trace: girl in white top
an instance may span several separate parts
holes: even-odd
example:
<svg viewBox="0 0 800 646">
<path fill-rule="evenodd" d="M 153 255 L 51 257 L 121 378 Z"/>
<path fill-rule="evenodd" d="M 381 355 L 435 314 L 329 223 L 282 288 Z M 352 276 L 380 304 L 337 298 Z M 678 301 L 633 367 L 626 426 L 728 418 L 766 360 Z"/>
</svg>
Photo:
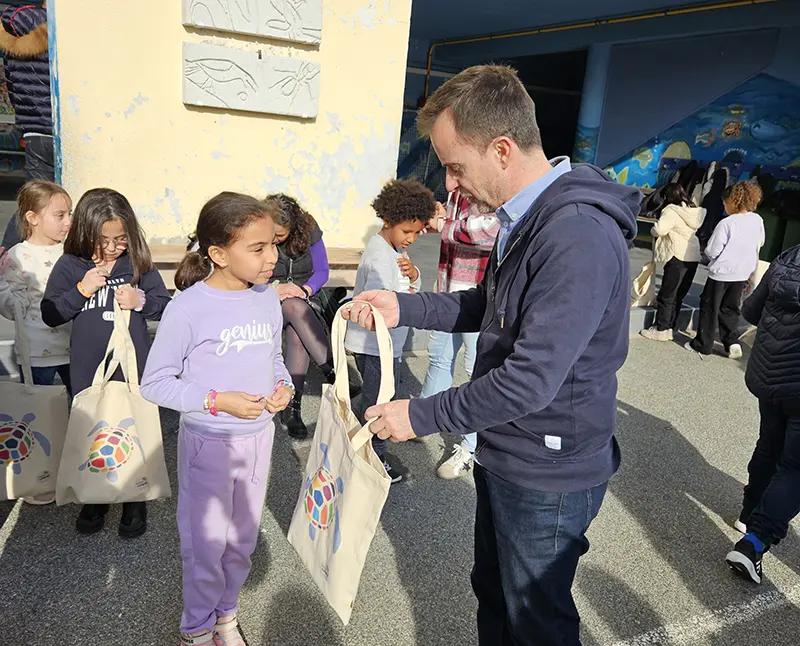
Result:
<svg viewBox="0 0 800 646">
<path fill-rule="evenodd" d="M 696 233 L 703 223 L 706 215 L 706 209 L 696 206 L 691 202 L 682 186 L 675 182 L 664 187 L 664 204 L 652 232 L 654 239 L 654 261 L 664 264 L 662 284 L 657 297 L 657 308 L 654 326 L 641 332 L 642 336 L 652 340 L 669 342 L 673 340 L 673 332 L 677 325 L 684 299 L 690 291 L 701 257 L 701 248 Z"/>
<path fill-rule="evenodd" d="M 18 194 L 16 217 L 23 242 L 12 247 L 2 260 L 0 278 L 0 314 L 13 321 L 17 307 L 22 315 L 29 343 L 33 380 L 36 385 L 54 385 L 56 373 L 70 392 L 69 365 L 69 349 L 70 329 L 68 325 L 50 329 L 42 320 L 41 302 L 50 273 L 57 260 L 63 255 L 63 241 L 71 225 L 71 200 L 67 192 L 56 184 L 42 180 L 32 180 L 25 184 Z M 53 494 L 44 494 L 25 501 L 35 504 L 45 504 L 53 501 Z M 16 330 L 17 361 L 21 364 L 19 339 L 21 330 Z"/>
</svg>

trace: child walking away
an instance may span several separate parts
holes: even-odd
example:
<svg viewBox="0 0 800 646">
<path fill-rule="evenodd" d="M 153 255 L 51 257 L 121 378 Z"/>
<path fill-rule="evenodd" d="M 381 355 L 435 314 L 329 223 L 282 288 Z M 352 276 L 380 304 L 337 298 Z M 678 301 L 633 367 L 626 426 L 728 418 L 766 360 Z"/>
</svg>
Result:
<svg viewBox="0 0 800 646">
<path fill-rule="evenodd" d="M 369 290 L 382 289 L 406 293 L 419 291 L 421 284 L 420 270 L 412 264 L 405 251 L 418 237 L 437 212 L 437 204 L 432 192 L 415 180 L 395 180 L 387 184 L 371 205 L 384 226 L 367 244 L 361 258 L 355 281 L 354 296 Z M 349 322 L 344 347 L 353 354 L 364 385 L 359 401 L 354 406 L 354 413 L 362 424 L 367 423 L 364 414 L 368 408 L 376 404 L 380 382 L 380 360 L 376 334 Z M 374 437 L 373 447 L 394 484 L 403 479 L 401 469 L 385 460 L 388 441 Z M 397 369 L 408 334 L 408 327 L 390 329 L 395 360 L 395 384 L 397 384 Z"/>
<path fill-rule="evenodd" d="M 726 353 L 731 359 L 739 359 L 743 355 L 737 331 L 741 313 L 741 301 L 748 279 L 758 265 L 758 254 L 765 241 L 765 232 L 762 219 L 754 210 L 760 202 L 762 195 L 760 187 L 755 182 L 741 182 L 726 189 L 723 195 L 723 205 L 728 216 L 717 225 L 708 243 L 705 252 L 710 261 L 708 268 L 709 274 L 701 299 L 698 331 L 695 339 L 686 344 L 686 348 L 704 355 L 712 354 L 717 324 L 719 325 L 720 337 Z"/>
<path fill-rule="evenodd" d="M 744 303 L 743 314 L 747 322 L 758 326 L 756 340 L 747 366 L 746 383 L 750 391 L 758 398 L 761 418 L 759 438 L 748 466 L 749 479 L 745 488 L 741 513 L 734 526 L 745 535 L 725 557 L 729 566 L 754 583 L 761 583 L 763 553 L 787 536 L 790 521 L 800 512 L 800 368 L 800 247 L 796 246 L 785 251 L 775 260 L 754 292 Z"/>
<path fill-rule="evenodd" d="M 71 391 L 76 394 L 90 387 L 95 373 L 104 356 L 114 325 L 114 299 L 125 310 L 131 310 L 130 331 L 140 372 L 145 364 L 150 343 L 146 320 L 159 320 L 170 298 L 159 273 L 152 263 L 150 252 L 131 206 L 126 198 L 114 190 L 102 188 L 91 190 L 84 194 L 76 206 L 71 229 L 64 246 L 64 254 L 55 265 L 49 278 L 41 306 L 43 322 L 53 328 L 72 322 L 70 366 Z M 123 503 L 119 534 L 125 538 L 138 537 L 146 531 L 146 502 Z M 83 505 L 75 526 L 81 534 L 92 534 L 102 530 L 108 508 L 104 503 Z M 111 378 L 120 381 L 125 380 L 119 368 Z"/>
<path fill-rule="evenodd" d="M 0 314 L 14 321 L 17 306 L 24 318 L 24 331 L 28 338 L 33 380 L 35 385 L 53 385 L 57 374 L 71 394 L 69 367 L 69 324 L 51 330 L 42 320 L 41 306 L 46 284 L 53 268 L 64 252 L 63 241 L 71 225 L 71 199 L 62 187 L 44 180 L 32 180 L 24 185 L 18 195 L 16 216 L 19 233 L 23 241 L 11 248 L 7 255 L 5 270 L 0 278 Z M 47 504 L 54 501 L 54 492 L 23 499 L 30 504 Z M 15 344 L 19 362 L 20 342 L 18 329 Z"/>
<path fill-rule="evenodd" d="M 691 288 L 701 257 L 700 244 L 696 234 L 704 220 L 707 210 L 695 206 L 688 198 L 683 187 L 677 183 L 667 184 L 664 190 L 664 204 L 657 221 L 652 230 L 652 234 L 656 239 L 654 245 L 654 260 L 664 264 L 662 284 L 657 297 L 657 308 L 655 326 L 640 332 L 643 337 L 656 341 L 673 341 L 673 332 L 677 325 L 683 301 Z"/>
<path fill-rule="evenodd" d="M 237 193 L 223 193 L 210 200 L 201 210 L 196 231 L 198 250 L 187 254 L 176 272 L 176 285 L 182 292 L 168 305 L 146 367 L 141 392 L 146 399 L 181 413 L 178 455 L 178 525 L 183 563 L 183 614 L 181 622 L 182 646 L 244 646 L 237 619 L 239 593 L 250 571 L 265 497 L 274 433 L 273 415 L 286 408 L 293 394 L 292 382 L 283 362 L 281 347 L 282 319 L 280 298 L 268 284 L 276 262 L 275 229 L 269 204 Z"/>
</svg>

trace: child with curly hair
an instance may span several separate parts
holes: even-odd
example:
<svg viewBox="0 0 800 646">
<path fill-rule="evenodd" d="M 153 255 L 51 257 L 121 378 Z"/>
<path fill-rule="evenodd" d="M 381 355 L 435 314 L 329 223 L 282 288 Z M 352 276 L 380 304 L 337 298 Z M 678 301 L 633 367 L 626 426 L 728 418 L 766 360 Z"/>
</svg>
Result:
<svg viewBox="0 0 800 646">
<path fill-rule="evenodd" d="M 701 299 L 698 331 L 695 339 L 686 345 L 687 349 L 706 355 L 712 354 L 717 325 L 719 325 L 720 336 L 726 355 L 735 360 L 743 357 L 737 331 L 741 313 L 742 296 L 749 278 L 758 265 L 759 251 L 765 242 L 765 232 L 762 218 L 755 211 L 762 199 L 762 192 L 758 184 L 748 181 L 729 186 L 723 194 L 723 203 L 727 216 L 718 224 L 709 240 L 705 253 L 709 260 L 709 275 Z"/>
<path fill-rule="evenodd" d="M 388 183 L 373 202 L 372 207 L 383 223 L 382 229 L 369 240 L 362 255 L 355 281 L 354 296 L 366 291 L 380 289 L 409 293 L 419 291 L 421 284 L 421 273 L 408 257 L 406 250 L 424 230 L 437 211 L 437 203 L 432 192 L 416 180 L 395 180 Z M 381 376 L 379 352 L 376 334 L 350 322 L 347 330 L 345 348 L 354 354 L 357 367 L 363 379 L 363 388 L 360 399 L 354 407 L 354 413 L 362 424 L 367 423 L 363 413 L 377 402 Z M 389 464 L 386 459 L 387 441 L 373 438 L 373 447 L 394 484 L 403 479 L 402 471 L 397 464 Z M 407 326 L 389 330 L 392 339 L 395 361 L 399 363 L 408 333 Z M 397 383 L 397 369 L 395 369 L 395 383 Z"/>
</svg>

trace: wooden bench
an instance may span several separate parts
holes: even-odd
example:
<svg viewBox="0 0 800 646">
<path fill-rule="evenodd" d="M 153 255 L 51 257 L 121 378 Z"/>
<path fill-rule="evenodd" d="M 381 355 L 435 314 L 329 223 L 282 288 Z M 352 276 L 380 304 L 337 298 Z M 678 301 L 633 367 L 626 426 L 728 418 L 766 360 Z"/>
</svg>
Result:
<svg viewBox="0 0 800 646">
<path fill-rule="evenodd" d="M 337 287 L 341 286 L 350 289 L 354 286 L 356 273 L 361 256 L 363 250 L 354 248 L 339 248 L 333 247 L 327 249 L 330 271 L 330 278 L 326 287 Z M 153 261 L 160 272 L 168 290 L 174 291 L 174 277 L 177 266 L 186 253 L 185 246 L 181 245 L 154 244 L 150 246 Z"/>
</svg>

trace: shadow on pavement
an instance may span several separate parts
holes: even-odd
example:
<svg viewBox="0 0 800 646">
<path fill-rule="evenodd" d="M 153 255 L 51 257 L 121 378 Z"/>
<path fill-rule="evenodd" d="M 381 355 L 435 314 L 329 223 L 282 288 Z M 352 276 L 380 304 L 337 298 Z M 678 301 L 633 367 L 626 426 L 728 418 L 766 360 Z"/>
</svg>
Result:
<svg viewBox="0 0 800 646">
<path fill-rule="evenodd" d="M 617 640 L 628 640 L 657 626 L 662 623 L 659 613 L 629 585 L 620 578 L 594 565 L 582 563 L 578 568 L 576 582 L 581 594 L 613 632 Z M 590 631 L 585 622 L 582 626 L 582 640 L 585 646 L 599 643 L 590 635 Z"/>
<path fill-rule="evenodd" d="M 724 563 L 724 557 L 732 545 L 731 535 L 720 528 L 717 523 L 722 522 L 729 526 L 739 514 L 742 497 L 742 483 L 708 463 L 700 452 L 673 425 L 619 401 L 618 430 L 617 435 L 622 451 L 622 467 L 610 484 L 610 491 L 644 529 L 648 542 L 664 561 L 680 576 L 689 592 L 711 610 L 747 600 L 752 597 L 753 587 L 732 574 Z M 772 553 L 797 572 L 798 536 L 791 531 L 787 541 Z M 766 585 L 762 585 L 761 591 L 770 587 L 768 577 Z"/>
<path fill-rule="evenodd" d="M 260 642 L 254 642 L 248 634 L 251 644 L 261 644 L 265 646 L 308 646 L 314 644 L 329 646 L 344 646 L 345 642 L 336 633 L 341 631 L 340 625 L 333 623 L 338 621 L 329 609 L 320 595 L 297 587 L 284 589 L 273 598 Z"/>
</svg>

